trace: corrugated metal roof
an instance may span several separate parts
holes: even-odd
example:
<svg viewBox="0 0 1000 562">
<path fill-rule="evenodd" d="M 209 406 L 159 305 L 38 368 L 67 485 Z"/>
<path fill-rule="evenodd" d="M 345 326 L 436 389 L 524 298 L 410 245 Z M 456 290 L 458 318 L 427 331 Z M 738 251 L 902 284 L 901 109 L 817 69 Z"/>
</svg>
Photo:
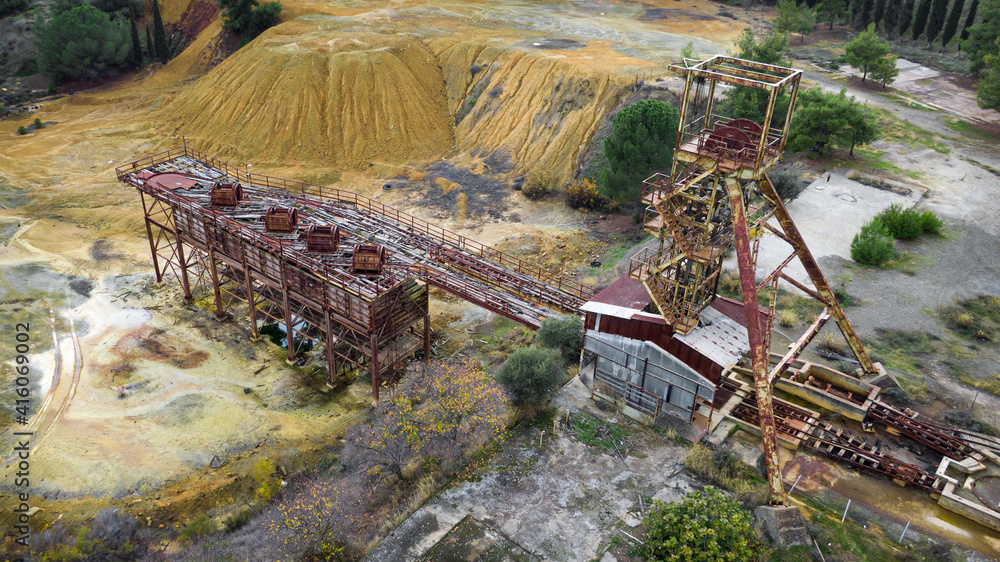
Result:
<svg viewBox="0 0 1000 562">
<path fill-rule="evenodd" d="M 701 313 L 701 324 L 687 335 L 674 334 L 674 337 L 721 366 L 728 368 L 736 364 L 743 355 L 749 353 L 750 346 L 746 328 L 741 325 L 722 312 L 712 307 L 708 307 Z"/>
<path fill-rule="evenodd" d="M 602 303 L 634 310 L 642 310 L 651 302 L 651 298 L 643 283 L 626 275 L 620 278 L 596 295 L 590 302 Z"/>
</svg>

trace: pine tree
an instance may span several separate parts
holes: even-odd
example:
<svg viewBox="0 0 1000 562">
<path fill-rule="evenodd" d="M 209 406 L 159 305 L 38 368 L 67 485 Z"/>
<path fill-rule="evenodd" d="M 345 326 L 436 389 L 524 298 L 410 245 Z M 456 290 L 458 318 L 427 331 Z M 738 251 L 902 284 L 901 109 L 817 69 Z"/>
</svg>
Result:
<svg viewBox="0 0 1000 562">
<path fill-rule="evenodd" d="M 928 24 L 928 17 L 930 13 L 931 1 L 933 0 L 920 0 L 920 4 L 918 6 L 913 24 L 912 33 L 912 39 L 915 41 L 922 35 Z"/>
<path fill-rule="evenodd" d="M 872 21 L 872 17 L 875 0 L 864 0 L 861 8 L 860 17 L 861 28 L 867 28 Z"/>
<path fill-rule="evenodd" d="M 142 47 L 136 27 L 134 10 L 130 10 L 130 24 L 131 46 L 130 60 L 131 64 L 138 68 L 141 68 L 143 64 L 143 58 Z"/>
<path fill-rule="evenodd" d="M 155 57 L 154 43 L 152 38 L 151 29 L 149 25 L 145 25 L 146 39 L 146 54 L 148 58 L 152 61 Z"/>
<path fill-rule="evenodd" d="M 964 6 L 964 0 L 954 0 L 948 20 L 944 28 L 942 38 L 942 46 L 947 46 L 956 33 Z"/>
<path fill-rule="evenodd" d="M 1000 54 L 1000 44 L 997 39 L 1000 35 L 1000 0 L 987 0 L 980 5 L 981 18 L 979 22 L 968 28 L 969 39 L 962 42 L 962 50 L 968 54 L 970 65 L 970 72 L 978 73 L 983 70 L 987 56 L 993 56 L 995 61 Z M 998 60 L 996 64 L 1000 64 Z"/>
<path fill-rule="evenodd" d="M 863 72 L 863 82 L 867 79 L 868 73 L 883 60 L 890 50 L 888 43 L 879 39 L 875 29 L 875 23 L 870 23 L 868 28 L 845 46 L 845 57 L 848 64 Z"/>
<path fill-rule="evenodd" d="M 887 0 L 877 0 L 875 4 L 874 12 L 872 21 L 876 23 L 877 27 L 881 29 L 885 29 L 884 23 L 886 8 Z"/>
<path fill-rule="evenodd" d="M 974 24 L 979 2 L 979 0 L 972 0 L 972 2 L 961 33 L 961 41 L 963 42 L 967 40 L 969 36 L 969 28 Z"/>
<path fill-rule="evenodd" d="M 155 57 L 165 64 L 169 59 L 169 47 L 157 0 L 153 0 L 153 40 L 155 52 Z"/>
<path fill-rule="evenodd" d="M 882 28 L 886 36 L 887 37 L 896 32 L 899 25 L 899 19 L 901 7 L 901 1 L 897 0 L 890 0 L 886 2 L 882 24 Z"/>
<path fill-rule="evenodd" d="M 847 4 L 845 0 L 821 0 L 817 6 L 817 17 L 822 21 L 829 23 L 829 29 L 832 30 L 835 22 L 839 21 L 846 14 Z"/>
<path fill-rule="evenodd" d="M 947 11 L 949 0 L 932 0 L 932 4 L 931 11 L 926 30 L 928 45 L 930 45 L 938 36 L 944 26 L 947 16 Z"/>
<path fill-rule="evenodd" d="M 899 23 L 898 28 L 900 37 L 906 34 L 912 23 L 914 11 L 915 0 L 904 0 L 900 8 L 899 15 Z"/>
</svg>

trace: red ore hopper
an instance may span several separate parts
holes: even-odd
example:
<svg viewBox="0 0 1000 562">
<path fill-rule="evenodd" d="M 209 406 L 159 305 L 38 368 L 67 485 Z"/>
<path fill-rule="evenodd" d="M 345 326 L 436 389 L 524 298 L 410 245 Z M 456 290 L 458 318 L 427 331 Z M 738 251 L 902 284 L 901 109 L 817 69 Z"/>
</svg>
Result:
<svg viewBox="0 0 1000 562">
<path fill-rule="evenodd" d="M 380 275 L 386 260 L 385 259 L 386 252 L 384 246 L 373 244 L 359 244 L 354 247 L 353 261 L 352 265 L 354 273 L 358 274 L 373 275 Z"/>
<path fill-rule="evenodd" d="M 235 207 L 239 204 L 243 196 L 242 185 L 238 182 L 231 182 L 215 181 L 211 188 L 211 204 L 216 206 Z"/>
<path fill-rule="evenodd" d="M 306 243 L 308 252 L 327 253 L 335 252 L 338 250 L 340 235 L 339 227 L 335 226 L 313 225 L 306 230 Z"/>
<path fill-rule="evenodd" d="M 277 207 L 273 206 L 267 209 L 265 217 L 265 228 L 267 232 L 292 233 L 298 224 L 298 215 L 296 210 L 292 208 Z"/>
</svg>

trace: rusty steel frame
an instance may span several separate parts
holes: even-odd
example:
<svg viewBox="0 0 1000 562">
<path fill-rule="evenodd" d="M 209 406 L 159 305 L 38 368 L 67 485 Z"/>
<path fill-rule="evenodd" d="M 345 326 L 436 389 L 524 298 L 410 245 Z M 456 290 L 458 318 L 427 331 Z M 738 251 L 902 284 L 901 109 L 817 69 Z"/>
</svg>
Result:
<svg viewBox="0 0 1000 562">
<path fill-rule="evenodd" d="M 630 266 L 630 275 L 643 281 L 665 320 L 681 333 L 687 333 L 697 326 L 702 309 L 712 300 L 690 300 L 687 296 L 691 291 L 717 282 L 721 264 L 705 258 L 735 246 L 743 303 L 754 303 L 744 307 L 755 393 L 759 402 L 759 418 L 771 505 L 782 505 L 786 502 L 780 471 L 771 384 L 791 364 L 832 317 L 868 376 L 878 373 L 767 175 L 767 169 L 783 155 L 802 74 L 799 70 L 719 55 L 700 62 L 685 59 L 683 65 L 671 65 L 671 69 L 686 76 L 670 180 L 653 178 L 644 182 L 643 201 L 648 204 L 646 229 L 659 235 L 661 248 L 655 256 L 649 252 L 637 255 Z M 772 370 L 770 363 L 771 334 L 778 283 L 783 280 L 824 304 L 824 309 L 801 338 L 792 344 Z M 730 125 L 732 118 L 714 113 L 714 94 L 718 83 L 764 90 L 768 97 L 763 123 Z M 792 246 L 792 254 L 758 282 L 757 261 L 760 235 L 765 228 Z M 807 272 L 812 288 L 785 275 L 784 268 L 797 258 Z M 790 104 L 780 128 L 772 128 L 777 100 L 787 92 Z M 683 266 L 699 269 L 696 276 L 661 277 L 666 268 Z M 757 305 L 759 290 L 771 290 L 768 314 L 764 320 Z M 704 190 L 724 184 L 726 197 L 704 197 Z M 745 134 L 741 137 L 731 129 L 715 132 L 720 127 L 737 127 Z M 772 215 L 777 219 L 778 228 L 766 223 Z M 684 220 L 678 213 L 698 213 Z M 700 96 L 707 83 L 708 99 Z M 700 193 L 702 203 L 690 203 Z M 683 290 L 675 285 L 690 284 Z"/>
<path fill-rule="evenodd" d="M 596 291 L 578 282 L 548 274 L 542 268 L 358 195 L 304 183 L 248 173 L 184 146 L 117 168 L 118 179 L 139 191 L 157 281 L 161 282 L 169 271 L 180 283 L 186 299 L 211 289 L 215 315 L 242 317 L 236 306 L 243 301 L 252 338 L 259 338 L 258 324 L 270 322 L 285 324 L 289 361 L 297 360 L 296 339 L 324 344 L 331 384 L 341 366 L 350 365 L 371 373 L 373 398 L 377 401 L 380 376 L 422 345 L 425 360 L 430 359 L 430 324 L 426 286 L 432 285 L 535 329 L 544 318 L 575 312 Z M 297 210 L 312 223 L 335 225 L 355 242 L 378 243 L 389 250 L 389 259 L 379 276 L 357 276 L 340 254 L 313 255 L 306 251 L 296 231 L 283 236 L 264 232 L 258 223 L 265 204 L 277 204 Z M 245 203 L 234 208 L 212 206 L 206 190 L 212 179 L 235 179 L 244 184 Z M 181 173 L 198 182 L 192 189 L 169 189 L 149 179 L 163 172 Z"/>
</svg>

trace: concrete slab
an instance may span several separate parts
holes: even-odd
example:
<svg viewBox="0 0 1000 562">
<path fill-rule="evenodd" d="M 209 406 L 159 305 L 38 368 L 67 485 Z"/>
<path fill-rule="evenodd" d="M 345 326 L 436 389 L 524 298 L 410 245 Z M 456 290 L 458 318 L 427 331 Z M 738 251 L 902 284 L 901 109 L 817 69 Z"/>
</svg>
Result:
<svg viewBox="0 0 1000 562">
<path fill-rule="evenodd" d="M 912 206 L 922 197 L 917 189 L 907 195 L 863 185 L 838 173 L 829 173 L 823 175 L 809 186 L 795 199 L 787 204 L 787 208 L 815 259 L 819 261 L 828 256 L 836 256 L 850 260 L 850 245 L 853 238 L 860 230 L 861 226 L 890 204 L 897 203 L 907 208 Z M 762 276 L 774 269 L 791 254 L 791 246 L 775 236 L 765 233 L 761 240 L 758 261 L 758 272 Z M 799 260 L 793 260 L 783 271 L 793 278 L 808 285 L 809 279 Z M 726 261 L 725 267 L 732 269 L 737 269 L 736 259 L 734 255 Z M 771 219 L 770 223 L 777 226 L 777 219 Z"/>
</svg>

